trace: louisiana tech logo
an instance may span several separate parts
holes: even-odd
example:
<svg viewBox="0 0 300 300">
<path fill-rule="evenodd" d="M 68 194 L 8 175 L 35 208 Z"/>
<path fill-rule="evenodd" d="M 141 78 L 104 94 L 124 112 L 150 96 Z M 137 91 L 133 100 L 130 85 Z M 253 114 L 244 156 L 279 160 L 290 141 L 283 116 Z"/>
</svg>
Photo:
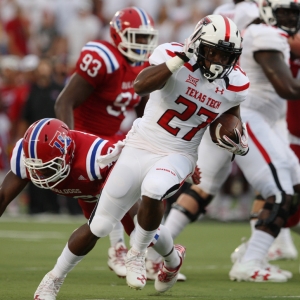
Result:
<svg viewBox="0 0 300 300">
<path fill-rule="evenodd" d="M 64 153 L 65 155 L 65 149 L 69 149 L 68 148 L 73 140 L 68 136 L 62 134 L 61 132 L 57 131 L 56 132 L 56 133 L 52 140 L 51 140 L 49 144 L 51 147 L 55 147 L 59 149 L 63 155 Z"/>
</svg>

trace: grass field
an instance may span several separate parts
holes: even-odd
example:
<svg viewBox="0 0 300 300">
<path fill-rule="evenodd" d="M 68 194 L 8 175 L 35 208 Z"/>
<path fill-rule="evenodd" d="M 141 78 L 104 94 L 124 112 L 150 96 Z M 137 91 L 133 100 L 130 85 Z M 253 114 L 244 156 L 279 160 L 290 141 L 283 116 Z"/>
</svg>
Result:
<svg viewBox="0 0 300 300">
<path fill-rule="evenodd" d="M 240 242 L 241 237 L 249 235 L 249 228 L 247 223 L 221 223 L 208 221 L 191 224 L 176 241 L 187 247 L 187 256 L 182 268 L 182 273 L 187 274 L 188 280 L 184 283 L 178 283 L 168 292 L 164 294 L 155 293 L 153 282 L 148 282 L 146 287 L 141 291 L 136 291 L 128 288 L 124 279 L 120 279 L 109 270 L 106 263 L 109 242 L 107 238 L 100 240 L 92 252 L 69 274 L 58 295 L 57 300 L 85 300 L 126 299 L 154 300 L 177 299 L 208 299 L 212 300 L 227 299 L 285 299 L 300 299 L 300 284 L 299 261 L 283 261 L 277 262 L 280 266 L 293 272 L 295 276 L 286 283 L 238 283 L 229 281 L 228 273 L 231 267 L 230 254 Z M 69 219 L 50 223 L 32 219 L 15 221 L 5 218 L 0 220 L 0 300 L 11 300 L 33 299 L 33 294 L 44 275 L 52 268 L 72 231 L 84 222 L 84 219 Z M 300 237 L 296 235 L 294 237 L 297 248 L 300 249 Z"/>
</svg>

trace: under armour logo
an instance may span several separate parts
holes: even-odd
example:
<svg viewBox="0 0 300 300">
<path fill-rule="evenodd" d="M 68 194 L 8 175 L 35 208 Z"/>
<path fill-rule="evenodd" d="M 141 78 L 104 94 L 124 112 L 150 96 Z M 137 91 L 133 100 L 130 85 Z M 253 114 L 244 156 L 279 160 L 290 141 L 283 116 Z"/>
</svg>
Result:
<svg viewBox="0 0 300 300">
<path fill-rule="evenodd" d="M 136 278 L 142 282 L 143 285 L 147 279 L 143 274 L 142 277 L 143 278 L 138 277 Z"/>
<path fill-rule="evenodd" d="M 253 275 L 251 277 L 252 279 L 256 279 L 259 275 L 259 271 L 255 271 Z"/>
<path fill-rule="evenodd" d="M 199 80 L 200 79 L 195 78 L 190 75 L 188 75 L 188 80 L 187 78 L 186 82 L 190 83 L 196 87 L 197 83 Z"/>
<path fill-rule="evenodd" d="M 223 95 L 224 91 L 224 89 L 219 89 L 217 86 L 215 92 L 216 93 L 220 92 L 221 95 Z"/>
</svg>

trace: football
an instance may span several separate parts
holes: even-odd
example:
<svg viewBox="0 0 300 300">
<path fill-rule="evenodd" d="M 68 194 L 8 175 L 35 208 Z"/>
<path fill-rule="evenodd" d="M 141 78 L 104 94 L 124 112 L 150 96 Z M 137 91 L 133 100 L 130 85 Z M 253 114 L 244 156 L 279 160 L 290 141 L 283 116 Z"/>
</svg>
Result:
<svg viewBox="0 0 300 300">
<path fill-rule="evenodd" d="M 242 135 L 242 123 L 240 119 L 232 114 L 225 113 L 223 114 L 222 114 L 211 123 L 209 129 L 211 138 L 214 143 L 217 143 L 217 136 L 220 136 L 221 138 L 225 135 L 233 141 L 237 143 L 239 142 L 239 140 L 237 134 L 236 134 L 234 129 L 237 128 Z"/>
</svg>

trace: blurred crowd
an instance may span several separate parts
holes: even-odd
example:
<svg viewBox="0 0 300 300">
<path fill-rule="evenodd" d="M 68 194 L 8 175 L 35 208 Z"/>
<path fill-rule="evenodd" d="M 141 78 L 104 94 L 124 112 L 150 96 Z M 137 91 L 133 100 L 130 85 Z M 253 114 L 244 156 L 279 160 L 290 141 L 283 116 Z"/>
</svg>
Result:
<svg viewBox="0 0 300 300">
<path fill-rule="evenodd" d="M 216 7 L 232 0 L 213 0 L 209 1 L 199 0 L 89 0 L 0 0 L 0 183 L 9 168 L 9 159 L 12 148 L 17 140 L 22 137 L 29 125 L 39 119 L 47 117 L 55 117 L 54 104 L 57 97 L 64 87 L 66 81 L 72 72 L 81 50 L 87 41 L 98 39 L 109 40 L 109 22 L 117 10 L 133 5 L 143 8 L 152 16 L 159 31 L 159 44 L 172 41 L 182 42 L 192 32 L 195 25 L 202 17 L 213 12 Z M 56 213 L 66 212 L 72 214 L 81 214 L 80 208 L 76 206 L 76 201 L 52 194 L 52 192 L 35 189 L 31 183 L 25 192 L 9 206 L 8 213 L 17 215 L 22 209 L 31 214 L 47 212 Z M 242 218 L 246 217 L 249 210 L 248 197 L 252 197 L 252 193 L 249 194 L 249 186 L 245 183 L 242 175 L 236 170 L 229 179 L 223 190 L 223 198 L 229 194 L 230 204 L 222 200 L 226 213 L 219 209 L 216 211 L 217 217 L 224 220 L 241 218 L 240 206 L 245 213 Z M 237 202 L 239 216 L 232 214 L 232 197 L 242 198 L 247 200 Z"/>
</svg>

